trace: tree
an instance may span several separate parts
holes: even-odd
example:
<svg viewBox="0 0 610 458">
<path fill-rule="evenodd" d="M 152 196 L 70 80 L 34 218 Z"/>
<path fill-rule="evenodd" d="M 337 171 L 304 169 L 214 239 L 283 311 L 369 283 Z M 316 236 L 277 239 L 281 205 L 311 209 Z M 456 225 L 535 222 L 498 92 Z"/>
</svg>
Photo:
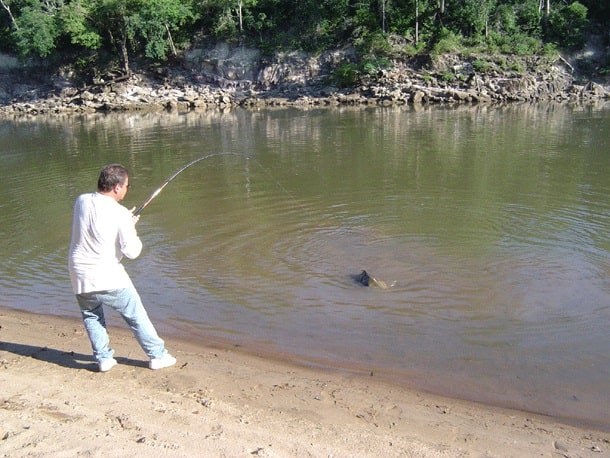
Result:
<svg viewBox="0 0 610 458">
<path fill-rule="evenodd" d="M 10 6 L 10 0 L 0 0 L 0 4 L 3 8 L 8 14 L 12 25 L 15 30 L 19 28 L 15 19 L 15 18 L 12 13 Z"/>
<path fill-rule="evenodd" d="M 34 3 L 30 6 L 24 7 L 16 21 L 16 28 L 15 32 L 17 48 L 22 56 L 37 55 L 41 57 L 47 57 L 55 50 L 57 38 L 60 34 L 55 15 L 55 5 L 51 4 Z"/>
<path fill-rule="evenodd" d="M 134 2 L 131 0 L 94 0 L 94 4 L 92 10 L 94 17 L 99 29 L 105 32 L 112 46 L 117 46 L 120 52 L 123 64 L 123 70 L 126 74 L 130 74 L 128 43 L 134 39 L 135 33 L 129 25 L 129 17 L 134 9 Z"/>
<path fill-rule="evenodd" d="M 140 3 L 135 11 L 127 17 L 127 24 L 133 34 L 141 37 L 145 44 L 145 55 L 156 60 L 166 60 L 169 49 L 175 57 L 177 52 L 172 34 L 181 30 L 185 25 L 193 22 L 195 17 L 190 4 L 177 0 L 148 0 Z"/>
<path fill-rule="evenodd" d="M 438 0 L 417 0 L 416 5 L 416 17 L 415 21 L 417 36 L 416 44 L 422 43 L 429 44 L 432 38 L 442 27 L 442 22 L 440 18 L 442 15 L 439 10 L 440 6 Z"/>
<path fill-rule="evenodd" d="M 415 44 L 418 45 L 419 43 L 419 0 L 415 0 Z"/>
<path fill-rule="evenodd" d="M 76 0 L 65 5 L 60 12 L 59 16 L 62 32 L 70 37 L 70 43 L 82 46 L 86 48 L 95 50 L 100 48 L 102 44 L 102 38 L 98 30 L 96 30 L 95 25 L 91 20 L 91 13 L 90 9 L 91 4 L 80 0 Z"/>
<path fill-rule="evenodd" d="M 569 5 L 555 9 L 551 14 L 549 18 L 547 37 L 550 41 L 553 41 L 562 47 L 571 48 L 579 48 L 583 46 L 585 42 L 584 31 L 588 24 L 587 15 L 587 8 L 581 2 L 576 1 Z"/>
<path fill-rule="evenodd" d="M 124 71 L 129 74 L 130 55 L 141 54 L 158 61 L 175 54 L 191 40 L 196 26 L 197 35 L 260 43 L 267 52 L 281 48 L 319 51 L 343 44 L 348 40 L 355 44 L 363 59 L 374 59 L 388 50 L 388 34 L 413 38 L 416 48 L 439 49 L 455 48 L 465 44 L 487 44 L 491 50 L 524 54 L 537 52 L 545 40 L 562 46 L 577 47 L 583 45 L 584 31 L 596 31 L 604 36 L 607 44 L 610 40 L 607 30 L 610 25 L 610 0 L 565 0 L 551 4 L 551 0 L 385 0 L 16 0 L 0 0 L 0 34 L 3 50 L 17 51 L 23 56 L 51 57 L 59 50 L 104 50 L 121 59 Z"/>
<path fill-rule="evenodd" d="M 610 26 L 610 2 L 607 0 L 579 0 L 583 5 L 587 7 L 589 14 L 588 16 L 594 24 L 593 24 L 598 30 L 607 32 Z M 610 34 L 604 33 L 605 37 L 606 43 L 610 42 Z"/>
<path fill-rule="evenodd" d="M 489 19 L 492 12 L 496 6 L 496 0 L 462 0 L 460 8 L 454 8 L 448 13 L 448 17 L 451 22 L 451 28 L 455 31 L 456 29 L 460 31 L 462 35 L 469 37 L 478 37 L 487 36 Z"/>
<path fill-rule="evenodd" d="M 239 32 L 241 36 L 244 32 L 244 24 L 246 16 L 252 18 L 251 10 L 253 10 L 258 4 L 258 0 L 237 0 L 237 7 L 236 7 L 238 18 L 239 28 Z M 252 20 L 248 21 L 252 23 Z"/>
<path fill-rule="evenodd" d="M 382 33 L 386 34 L 387 30 L 387 13 L 390 7 L 389 2 L 390 4 L 389 0 L 379 0 L 380 4 L 381 24 Z"/>
</svg>

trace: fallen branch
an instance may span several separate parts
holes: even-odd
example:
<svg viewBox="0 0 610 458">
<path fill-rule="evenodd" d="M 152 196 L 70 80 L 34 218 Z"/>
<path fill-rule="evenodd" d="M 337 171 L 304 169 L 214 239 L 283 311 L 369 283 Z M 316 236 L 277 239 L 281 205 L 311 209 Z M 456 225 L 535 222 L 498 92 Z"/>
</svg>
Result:
<svg viewBox="0 0 610 458">
<path fill-rule="evenodd" d="M 129 79 L 131 75 L 121 75 L 111 80 L 105 81 L 106 80 L 99 81 L 80 89 L 78 91 L 79 94 L 86 91 L 98 86 L 106 86 L 119 82 L 124 81 Z"/>
<path fill-rule="evenodd" d="M 572 73 L 574 72 L 574 68 L 572 66 L 567 60 L 560 55 L 558 57 L 559 61 L 560 60 L 567 65 L 570 69 Z"/>
</svg>

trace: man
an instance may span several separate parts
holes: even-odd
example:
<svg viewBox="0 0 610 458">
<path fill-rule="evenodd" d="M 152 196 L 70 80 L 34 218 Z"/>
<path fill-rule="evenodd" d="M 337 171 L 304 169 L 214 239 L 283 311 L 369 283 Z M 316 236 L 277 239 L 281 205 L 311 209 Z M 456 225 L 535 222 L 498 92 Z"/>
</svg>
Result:
<svg viewBox="0 0 610 458">
<path fill-rule="evenodd" d="M 104 166 L 100 173 L 97 192 L 80 195 L 76 200 L 73 212 L 72 237 L 69 252 L 69 268 L 72 286 L 81 310 L 82 316 L 100 372 L 108 371 L 117 364 L 107 333 L 103 307 L 108 306 L 119 312 L 130 327 L 140 345 L 150 360 L 149 367 L 154 370 L 172 366 L 177 360 L 167 352 L 163 341 L 158 335 L 129 276 L 120 261 L 125 256 L 130 259 L 138 258 L 143 246 L 134 227 L 140 218 L 132 216 L 132 211 L 118 203 L 125 197 L 129 186 L 128 170 L 118 164 Z"/>
</svg>

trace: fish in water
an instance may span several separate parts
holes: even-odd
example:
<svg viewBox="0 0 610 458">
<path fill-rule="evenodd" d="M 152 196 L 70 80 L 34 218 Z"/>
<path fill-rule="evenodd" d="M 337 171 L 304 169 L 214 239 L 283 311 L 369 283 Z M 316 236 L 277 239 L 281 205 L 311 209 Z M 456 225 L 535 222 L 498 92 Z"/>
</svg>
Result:
<svg viewBox="0 0 610 458">
<path fill-rule="evenodd" d="M 389 285 L 385 282 L 377 279 L 369 275 L 366 270 L 362 270 L 362 272 L 354 277 L 355 281 L 365 286 L 370 287 L 378 287 L 382 289 L 387 289 L 393 285 Z"/>
</svg>

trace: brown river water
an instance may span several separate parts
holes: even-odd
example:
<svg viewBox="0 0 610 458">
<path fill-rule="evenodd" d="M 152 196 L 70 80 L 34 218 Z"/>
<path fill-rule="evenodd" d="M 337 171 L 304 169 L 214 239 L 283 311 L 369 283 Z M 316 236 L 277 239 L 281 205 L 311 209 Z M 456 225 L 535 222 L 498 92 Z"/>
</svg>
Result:
<svg viewBox="0 0 610 458">
<path fill-rule="evenodd" d="M 183 114 L 124 114 L 44 117 L 0 121 L 1 305 L 46 314 L 79 316 L 66 269 L 72 203 L 78 194 L 94 190 L 100 167 L 118 161 L 129 168 L 132 187 L 123 204 L 136 207 L 172 173 L 193 159 L 217 152 L 228 152 L 201 161 L 181 173 L 143 210 L 138 228 L 145 247 L 140 259 L 124 262 L 163 335 L 179 335 L 204 343 L 217 339 L 265 354 L 280 354 L 300 363 L 375 375 L 397 383 L 455 397 L 532 411 L 610 431 L 610 105 L 579 107 L 564 105 L 516 105 L 505 107 L 432 108 L 355 108 L 211 112 Z M 351 278 L 363 269 L 394 287 L 386 289 L 361 287 Z"/>
</svg>

